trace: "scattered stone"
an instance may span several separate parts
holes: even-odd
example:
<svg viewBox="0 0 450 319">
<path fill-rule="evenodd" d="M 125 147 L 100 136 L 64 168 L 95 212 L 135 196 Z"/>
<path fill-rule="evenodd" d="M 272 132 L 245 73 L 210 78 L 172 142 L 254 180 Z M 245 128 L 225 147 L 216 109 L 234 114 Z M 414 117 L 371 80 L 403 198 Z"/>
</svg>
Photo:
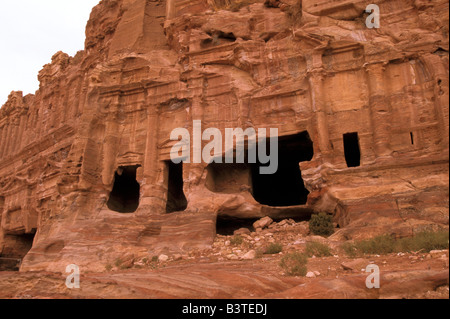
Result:
<svg viewBox="0 0 450 319">
<path fill-rule="evenodd" d="M 242 259 L 245 260 L 252 260 L 256 258 L 257 256 L 257 254 L 255 250 L 252 250 L 248 252 L 242 256 Z"/>
<path fill-rule="evenodd" d="M 132 254 L 128 255 L 127 255 L 121 258 L 121 262 L 119 266 L 120 268 L 124 269 L 128 269 L 132 268 L 135 262 L 135 256 Z"/>
<path fill-rule="evenodd" d="M 234 254 L 230 254 L 225 257 L 229 260 L 237 260 L 240 258 L 236 255 Z"/>
<path fill-rule="evenodd" d="M 316 278 L 316 276 L 314 272 L 308 272 L 306 275 L 307 278 Z"/>
<path fill-rule="evenodd" d="M 322 274 L 318 271 L 314 271 L 314 273 L 316 276 L 317 277 L 321 275 Z"/>
<path fill-rule="evenodd" d="M 269 217 L 267 216 L 257 221 L 253 224 L 253 227 L 256 229 L 263 229 L 269 227 L 273 222 L 273 220 Z"/>
<path fill-rule="evenodd" d="M 354 260 L 342 263 L 341 266 L 344 270 L 353 271 L 358 270 L 363 268 L 366 269 L 366 267 L 370 264 L 368 259 L 359 258 Z"/>
<path fill-rule="evenodd" d="M 430 254 L 432 258 L 441 258 L 443 256 L 448 256 L 448 250 L 434 250 L 430 251 Z"/>
<path fill-rule="evenodd" d="M 183 259 L 182 255 L 180 254 L 176 254 L 173 256 L 173 260 L 175 261 L 179 261 Z"/>
<path fill-rule="evenodd" d="M 163 254 L 159 256 L 158 259 L 159 262 L 167 262 L 169 259 L 170 258 L 166 255 Z"/>
<path fill-rule="evenodd" d="M 287 220 L 283 220 L 276 225 L 278 226 L 283 226 L 287 224 L 289 222 Z"/>
</svg>

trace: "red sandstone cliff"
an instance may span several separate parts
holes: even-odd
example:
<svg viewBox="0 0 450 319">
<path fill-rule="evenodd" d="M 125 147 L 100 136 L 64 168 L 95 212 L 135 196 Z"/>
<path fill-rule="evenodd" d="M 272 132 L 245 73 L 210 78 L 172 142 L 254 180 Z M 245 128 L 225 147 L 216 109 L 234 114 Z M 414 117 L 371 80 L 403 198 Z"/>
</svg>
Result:
<svg viewBox="0 0 450 319">
<path fill-rule="evenodd" d="M 39 74 L 40 88 L 35 94 L 24 96 L 14 91 L 0 111 L 0 255 L 23 258 L 22 270 L 64 271 L 66 265 L 75 263 L 93 270 L 103 271 L 106 264 L 127 253 L 145 255 L 210 246 L 214 237 L 216 217 L 255 218 L 266 216 L 307 218 L 314 210 L 332 213 L 341 229 L 335 238 L 358 238 L 384 233 L 406 236 L 425 229 L 448 228 L 448 80 L 448 1 L 371 1 L 379 4 L 382 17 L 380 30 L 365 27 L 365 1 L 247 1 L 243 2 L 211 0 L 181 1 L 103 0 L 93 10 L 87 26 L 85 49 L 72 58 L 59 51 Z M 255 174 L 251 165 L 227 165 L 185 164 L 183 168 L 170 166 L 170 132 L 177 127 L 192 129 L 193 120 L 201 120 L 205 128 L 278 128 L 280 136 L 281 176 L 269 180 Z M 132 187 L 117 185 L 138 182 L 136 212 L 125 213 L 133 204 Z"/>
</svg>

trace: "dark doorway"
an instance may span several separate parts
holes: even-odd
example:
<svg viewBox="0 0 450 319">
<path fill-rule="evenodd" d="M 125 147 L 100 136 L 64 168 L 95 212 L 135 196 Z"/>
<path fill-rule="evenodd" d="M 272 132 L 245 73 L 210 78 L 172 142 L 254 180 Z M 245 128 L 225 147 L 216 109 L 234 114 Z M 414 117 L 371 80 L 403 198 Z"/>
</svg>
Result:
<svg viewBox="0 0 450 319">
<path fill-rule="evenodd" d="M 247 228 L 251 231 L 254 231 L 253 224 L 259 219 L 255 218 L 251 219 L 236 218 L 218 215 L 216 223 L 216 232 L 218 235 L 222 235 L 226 236 L 233 235 L 236 230 L 243 228 Z"/>
<path fill-rule="evenodd" d="M 125 167 L 120 167 L 116 173 L 114 181 L 114 186 L 109 199 L 107 205 L 110 210 L 122 213 L 133 213 L 137 210 L 139 206 L 140 192 L 140 186 L 136 179 L 136 173 L 138 166 L 127 166 Z"/>
<path fill-rule="evenodd" d="M 296 206 L 306 204 L 309 192 L 305 187 L 299 165 L 300 162 L 309 161 L 313 158 L 313 143 L 307 131 L 298 134 L 279 138 L 279 143 L 278 170 L 275 174 L 269 175 L 260 174 L 260 167 L 263 166 L 259 163 L 252 165 L 252 185 L 254 197 L 260 204 L 277 207 Z"/>
<path fill-rule="evenodd" d="M 35 233 L 30 234 L 12 235 L 5 235 L 4 240 L 4 245 L 2 253 L 0 257 L 0 271 L 19 271 L 20 266 L 23 259 L 28 253 L 31 249 L 35 238 Z"/>
<path fill-rule="evenodd" d="M 344 142 L 344 149 L 346 162 L 348 167 L 358 167 L 362 164 L 360 163 L 361 159 L 361 156 L 358 133 L 346 133 L 348 134 L 344 134 L 343 138 Z"/>
<path fill-rule="evenodd" d="M 166 212 L 169 213 L 186 210 L 188 204 L 183 189 L 183 163 L 176 164 L 171 161 L 167 162 L 169 172 L 168 177 L 168 196 L 166 208 Z"/>
</svg>

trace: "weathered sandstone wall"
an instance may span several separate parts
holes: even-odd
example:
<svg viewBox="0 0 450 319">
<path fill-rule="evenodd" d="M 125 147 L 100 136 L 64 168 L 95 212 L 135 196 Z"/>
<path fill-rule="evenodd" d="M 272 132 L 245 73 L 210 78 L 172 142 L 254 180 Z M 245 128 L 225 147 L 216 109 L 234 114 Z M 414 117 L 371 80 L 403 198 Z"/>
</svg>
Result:
<svg viewBox="0 0 450 319">
<path fill-rule="evenodd" d="M 307 218 L 316 210 L 333 214 L 340 229 L 334 237 L 351 239 L 386 233 L 406 236 L 425 229 L 448 228 L 448 150 L 449 114 L 448 1 L 371 1 L 381 6 L 381 29 L 368 29 L 365 24 L 365 1 L 248 1 L 244 2 L 211 0 L 179 1 L 103 0 L 93 10 L 86 29 L 85 49 L 72 58 L 59 51 L 39 74 L 40 88 L 33 96 L 14 91 L 0 111 L 0 256 L 23 258 L 21 270 L 45 270 L 62 272 L 72 263 L 98 271 L 124 254 L 145 255 L 209 247 L 216 235 L 216 217 L 257 218 L 265 216 Z M 186 164 L 182 167 L 170 164 L 171 130 L 181 127 L 193 131 L 193 120 L 201 120 L 204 128 L 278 128 L 280 137 L 280 175 L 273 178 L 259 176 L 252 164 Z"/>
</svg>

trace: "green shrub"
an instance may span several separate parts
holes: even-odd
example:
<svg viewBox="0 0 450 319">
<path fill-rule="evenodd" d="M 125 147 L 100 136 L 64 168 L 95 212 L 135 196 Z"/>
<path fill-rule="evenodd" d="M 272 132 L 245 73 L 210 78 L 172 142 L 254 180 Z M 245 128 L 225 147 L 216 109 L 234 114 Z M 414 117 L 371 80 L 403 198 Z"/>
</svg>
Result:
<svg viewBox="0 0 450 319">
<path fill-rule="evenodd" d="M 264 250 L 262 249 L 257 249 L 256 252 L 256 259 L 258 259 L 262 258 L 264 254 Z"/>
<path fill-rule="evenodd" d="M 281 260 L 280 265 L 283 268 L 287 275 L 292 276 L 306 276 L 307 272 L 307 267 L 306 267 L 308 259 L 306 255 L 296 252 L 285 255 Z"/>
<path fill-rule="evenodd" d="M 235 235 L 237 236 L 233 236 L 230 240 L 231 245 L 235 246 L 239 246 L 240 245 L 243 243 L 243 237 L 239 235 Z"/>
<path fill-rule="evenodd" d="M 350 242 L 345 242 L 345 243 L 341 245 L 341 247 L 344 251 L 347 256 L 352 257 L 352 258 L 357 256 L 358 254 L 358 252 L 355 244 Z"/>
<path fill-rule="evenodd" d="M 354 257 L 358 255 L 369 254 L 385 254 L 403 252 L 409 252 L 416 251 L 429 252 L 433 250 L 449 249 L 449 235 L 448 231 L 440 231 L 438 232 L 425 232 L 419 233 L 413 237 L 402 238 L 397 240 L 389 235 L 384 235 L 352 243 L 349 242 L 345 243 L 341 246 L 345 253 L 350 257 Z"/>
<path fill-rule="evenodd" d="M 281 252 L 282 252 L 283 248 L 282 244 L 278 243 L 272 243 L 265 249 L 264 254 L 277 254 Z"/>
<path fill-rule="evenodd" d="M 119 268 L 123 262 L 122 261 L 120 258 L 117 258 L 115 261 L 114 265 Z"/>
<path fill-rule="evenodd" d="M 443 231 L 433 232 L 425 231 L 427 232 L 422 232 L 413 237 L 407 238 L 403 238 L 398 241 L 396 249 L 398 251 L 405 252 L 418 251 L 429 252 L 432 250 L 440 250 L 449 248 L 449 231 Z"/>
<path fill-rule="evenodd" d="M 307 242 L 305 253 L 310 257 L 314 256 L 319 257 L 325 257 L 332 256 L 331 250 L 330 250 L 329 246 L 326 245 L 318 242 L 309 242 L 308 244 Z"/>
<path fill-rule="evenodd" d="M 389 235 L 382 235 L 374 238 L 360 241 L 356 242 L 355 244 L 358 251 L 364 254 L 388 254 L 396 251 L 395 250 L 396 242 L 394 238 Z"/>
<path fill-rule="evenodd" d="M 309 223 L 309 228 L 312 233 L 316 235 L 327 237 L 334 233 L 334 228 L 332 220 L 332 216 L 329 215 L 324 213 L 319 213 L 321 214 L 315 214 L 311 216 L 311 219 Z"/>
</svg>

